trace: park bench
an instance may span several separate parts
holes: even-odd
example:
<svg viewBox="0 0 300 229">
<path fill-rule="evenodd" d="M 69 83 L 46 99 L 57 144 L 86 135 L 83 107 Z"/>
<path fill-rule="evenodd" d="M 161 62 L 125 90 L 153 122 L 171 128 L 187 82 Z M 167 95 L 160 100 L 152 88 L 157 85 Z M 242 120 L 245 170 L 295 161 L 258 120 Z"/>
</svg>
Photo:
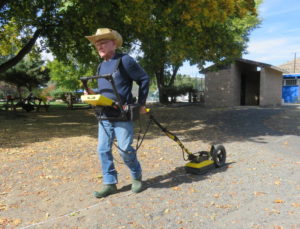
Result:
<svg viewBox="0 0 300 229">
<path fill-rule="evenodd" d="M 14 111 L 16 111 L 17 108 L 20 107 L 27 112 L 32 112 L 30 111 L 36 110 L 37 112 L 40 111 L 40 108 L 44 108 L 47 112 L 49 108 L 49 104 L 47 104 L 47 100 L 46 98 L 36 97 L 31 94 L 30 95 L 23 99 L 18 98 L 14 98 L 10 96 L 7 96 L 5 104 L 3 106 L 4 110 L 9 111 L 9 110 Z"/>
</svg>

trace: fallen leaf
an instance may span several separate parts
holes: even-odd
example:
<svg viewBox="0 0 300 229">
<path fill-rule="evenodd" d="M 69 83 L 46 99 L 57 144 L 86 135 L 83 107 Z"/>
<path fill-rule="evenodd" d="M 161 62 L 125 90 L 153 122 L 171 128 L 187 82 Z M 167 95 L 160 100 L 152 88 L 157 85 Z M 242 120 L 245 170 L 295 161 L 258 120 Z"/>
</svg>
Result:
<svg viewBox="0 0 300 229">
<path fill-rule="evenodd" d="M 295 207 L 300 207 L 300 204 L 298 203 L 292 203 L 292 206 Z"/>
<path fill-rule="evenodd" d="M 71 216 L 75 216 L 81 212 L 74 212 L 69 215 Z"/>
<path fill-rule="evenodd" d="M 7 205 L 3 204 L 0 204 L 0 211 L 5 210 L 7 210 Z"/>
<path fill-rule="evenodd" d="M 232 208 L 232 205 L 228 204 L 224 204 L 226 205 L 216 205 L 217 208 L 226 209 Z"/>
<path fill-rule="evenodd" d="M 0 225 L 2 225 L 8 221 L 8 220 L 4 218 L 0 218 Z"/>
<path fill-rule="evenodd" d="M 193 188 L 189 188 L 189 192 L 193 192 L 191 193 L 198 192 Z"/>
<path fill-rule="evenodd" d="M 274 229 L 283 229 L 283 227 L 281 226 L 275 226 Z"/>
<path fill-rule="evenodd" d="M 249 171 L 255 171 L 257 169 L 255 168 L 248 168 Z"/>
<path fill-rule="evenodd" d="M 17 225 L 21 224 L 22 221 L 19 219 L 14 219 L 13 221 L 12 219 L 12 224 L 15 226 L 19 226 Z"/>
<path fill-rule="evenodd" d="M 165 209 L 164 212 L 166 214 L 167 214 L 171 211 L 169 209 Z"/>
<path fill-rule="evenodd" d="M 220 196 L 220 194 L 214 194 L 214 198 L 219 198 Z"/>
<path fill-rule="evenodd" d="M 177 186 L 172 188 L 172 189 L 176 191 L 182 190 L 181 189 L 181 188 Z"/>
<path fill-rule="evenodd" d="M 256 196 L 260 196 L 265 195 L 267 194 L 264 192 L 254 192 L 255 197 Z"/>
<path fill-rule="evenodd" d="M 215 220 L 217 215 L 215 214 L 214 214 L 210 216 L 211 220 Z"/>
<path fill-rule="evenodd" d="M 280 214 L 280 211 L 279 211 L 275 209 L 271 209 L 265 208 L 264 210 L 268 212 L 270 215 L 273 214 Z"/>
<path fill-rule="evenodd" d="M 230 192 L 229 194 L 232 198 L 236 196 L 237 196 L 237 192 Z"/>
<path fill-rule="evenodd" d="M 279 180 L 277 180 L 273 183 L 276 185 L 280 185 L 281 183 L 281 181 Z"/>
<path fill-rule="evenodd" d="M 284 203 L 284 201 L 279 199 L 277 199 L 272 202 L 276 203 Z"/>
</svg>

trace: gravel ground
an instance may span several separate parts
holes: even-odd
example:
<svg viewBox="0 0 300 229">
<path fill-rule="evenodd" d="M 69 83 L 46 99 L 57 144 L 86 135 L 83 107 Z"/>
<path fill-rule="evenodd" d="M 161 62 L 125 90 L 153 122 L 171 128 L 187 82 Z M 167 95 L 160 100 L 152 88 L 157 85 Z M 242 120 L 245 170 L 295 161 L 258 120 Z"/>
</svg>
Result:
<svg viewBox="0 0 300 229">
<path fill-rule="evenodd" d="M 118 193 L 103 199 L 94 199 L 91 193 L 101 187 L 98 160 L 95 154 L 97 128 L 91 115 L 91 111 L 75 111 L 34 114 L 15 120 L 7 120 L 5 125 L 1 121 L 2 133 L 6 140 L 0 149 L 0 228 L 147 228 L 230 228 L 234 229 L 255 228 L 295 229 L 300 227 L 300 179 L 299 175 L 300 159 L 300 106 L 287 106 L 271 108 L 245 107 L 210 109 L 196 106 L 154 107 L 152 110 L 159 121 L 178 136 L 191 151 L 209 150 L 211 144 L 222 143 L 227 149 L 227 165 L 202 175 L 186 174 L 180 148 L 163 134 L 158 128 L 152 126 L 139 152 L 139 156 L 143 169 L 143 178 L 145 182 L 145 190 L 138 194 L 131 194 L 129 171 L 123 164 L 116 162 L 119 175 Z M 24 130 L 12 128 L 10 121 L 20 127 L 23 123 L 32 128 L 30 133 L 24 134 Z M 35 137 L 29 136 L 32 131 L 36 133 Z M 13 136 L 18 137 L 18 141 L 12 140 Z M 116 159 L 120 160 L 116 152 Z"/>
</svg>

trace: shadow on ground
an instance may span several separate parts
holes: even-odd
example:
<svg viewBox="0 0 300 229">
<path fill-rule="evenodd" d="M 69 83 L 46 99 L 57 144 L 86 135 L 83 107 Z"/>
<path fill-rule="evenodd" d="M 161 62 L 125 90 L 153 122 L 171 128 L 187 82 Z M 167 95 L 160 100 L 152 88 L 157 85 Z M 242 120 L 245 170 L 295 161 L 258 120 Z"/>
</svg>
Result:
<svg viewBox="0 0 300 229">
<path fill-rule="evenodd" d="M 184 166 L 178 167 L 164 175 L 159 175 L 155 177 L 153 177 L 143 181 L 144 185 L 144 191 L 149 188 L 159 188 L 157 189 L 165 188 L 169 189 L 170 188 L 179 186 L 182 185 L 180 184 L 197 182 L 208 178 L 213 174 L 226 172 L 232 162 L 230 163 L 226 163 L 223 167 L 212 169 L 202 174 L 191 174 L 186 172 Z M 120 191 L 118 192 L 125 192 L 130 190 L 131 189 L 131 185 L 127 185 L 118 190 Z"/>
<path fill-rule="evenodd" d="M 207 109 L 202 107 L 192 106 L 187 107 L 169 108 L 159 111 L 157 115 L 154 112 L 154 115 L 169 130 L 177 135 L 186 142 L 191 141 L 189 142 L 200 140 L 213 144 L 223 142 L 221 143 L 236 141 L 252 141 L 264 143 L 264 140 L 261 140 L 260 137 L 267 136 L 300 135 L 300 110 L 298 106 L 290 107 L 285 106 L 269 108 L 255 107 L 242 107 L 211 109 Z M 159 132 L 157 127 L 155 131 L 151 130 L 150 135 L 164 134 Z"/>
<path fill-rule="evenodd" d="M 50 140 L 53 138 L 63 138 L 81 136 L 86 136 L 97 137 L 97 121 L 91 109 L 87 110 L 88 109 L 67 110 L 61 109 L 55 110 L 53 109 L 48 112 L 34 112 L 30 113 L 22 112 L 0 112 L 0 147 L 7 148 L 24 146 L 31 143 Z"/>
<path fill-rule="evenodd" d="M 259 140 L 260 136 L 300 135 L 300 110 L 298 106 L 288 107 L 262 108 L 260 107 L 244 107 L 226 108 L 210 109 L 197 105 L 189 106 L 173 107 L 169 106 L 152 108 L 152 113 L 159 122 L 169 130 L 177 135 L 182 140 L 186 142 L 201 141 L 212 144 L 220 142 L 224 143 L 226 142 L 251 140 L 263 143 L 263 140 Z M 64 138 L 78 136 L 89 136 L 97 138 L 97 122 L 92 109 L 86 110 L 64 110 L 60 109 L 47 112 L 31 113 L 21 112 L 18 114 L 9 114 L 2 111 L 0 115 L 0 146 L 6 148 L 23 146 L 34 142 L 50 140 L 52 138 Z M 154 124 L 151 125 L 145 139 L 154 139 L 165 134 Z M 148 120 L 147 116 L 142 119 L 142 129 L 145 130 Z M 136 122 L 137 132 L 139 128 Z"/>
</svg>

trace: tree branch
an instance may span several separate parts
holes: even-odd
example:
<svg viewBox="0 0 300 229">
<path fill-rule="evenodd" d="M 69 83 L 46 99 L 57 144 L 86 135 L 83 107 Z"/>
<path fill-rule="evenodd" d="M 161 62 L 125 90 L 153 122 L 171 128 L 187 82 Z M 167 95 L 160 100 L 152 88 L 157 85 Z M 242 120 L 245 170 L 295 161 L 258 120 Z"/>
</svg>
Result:
<svg viewBox="0 0 300 229">
<path fill-rule="evenodd" d="M 173 72 L 170 80 L 168 86 L 169 87 L 173 86 L 175 79 L 175 78 L 180 67 L 180 65 L 176 65 L 174 66 L 173 67 Z"/>
<path fill-rule="evenodd" d="M 2 9 L 3 8 L 5 4 L 7 4 L 9 0 L 0 0 L 0 9 Z"/>
<path fill-rule="evenodd" d="M 0 65 L 0 73 L 7 71 L 10 68 L 14 66 L 18 63 L 23 59 L 25 55 L 29 53 L 34 45 L 42 30 L 41 29 L 37 29 L 34 34 L 33 36 L 25 46 L 20 50 L 16 56 L 10 59 L 4 63 Z"/>
</svg>

